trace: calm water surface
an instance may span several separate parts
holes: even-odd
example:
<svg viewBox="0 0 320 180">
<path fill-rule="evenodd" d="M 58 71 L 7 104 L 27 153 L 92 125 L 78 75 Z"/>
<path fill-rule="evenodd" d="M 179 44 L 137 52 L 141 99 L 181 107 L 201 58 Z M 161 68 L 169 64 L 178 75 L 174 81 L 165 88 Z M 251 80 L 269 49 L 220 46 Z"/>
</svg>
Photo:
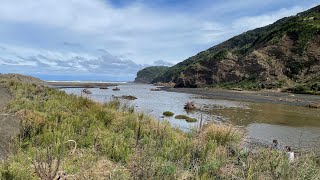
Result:
<svg viewBox="0 0 320 180">
<path fill-rule="evenodd" d="M 301 107 L 283 105 L 256 103 L 251 103 L 236 101 L 210 99 L 196 95 L 181 93 L 161 91 L 149 91 L 155 87 L 150 85 L 130 84 L 127 84 L 118 86 L 122 91 L 112 91 L 112 89 L 104 90 L 94 88 L 89 90 L 93 93 L 87 96 L 95 101 L 103 103 L 111 100 L 113 96 L 131 95 L 139 98 L 133 101 L 122 100 L 122 102 L 135 107 L 136 110 L 147 113 L 157 119 L 163 120 L 162 112 L 167 111 L 173 111 L 175 115 L 182 114 L 206 121 L 211 121 L 225 123 L 231 123 L 237 126 L 242 126 L 246 128 L 248 138 L 254 138 L 266 142 L 270 142 L 274 139 L 278 139 L 283 145 L 288 145 L 296 147 L 309 147 L 313 148 L 319 146 L 320 148 L 320 110 Z M 178 127 L 184 130 L 188 130 L 198 123 L 188 123 L 183 120 L 177 120 L 173 118 L 166 118 L 173 126 Z M 202 111 L 191 112 L 187 112 L 183 109 L 184 104 L 189 101 L 193 101 L 197 107 Z M 82 89 L 75 88 L 73 89 L 62 89 L 68 93 L 81 95 Z"/>
</svg>

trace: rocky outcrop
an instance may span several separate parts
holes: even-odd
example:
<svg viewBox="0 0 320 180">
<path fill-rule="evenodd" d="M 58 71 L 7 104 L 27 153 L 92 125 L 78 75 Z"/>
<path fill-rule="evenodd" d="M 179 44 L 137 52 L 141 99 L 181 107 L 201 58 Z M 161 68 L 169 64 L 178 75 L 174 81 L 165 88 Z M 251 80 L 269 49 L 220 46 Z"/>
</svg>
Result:
<svg viewBox="0 0 320 180">
<path fill-rule="evenodd" d="M 153 67 L 148 67 L 141 70 L 137 73 L 137 77 L 136 77 L 134 82 L 137 83 L 147 83 L 147 84 L 152 82 L 155 78 L 161 75 L 167 70 L 169 69 L 169 67 L 163 66 L 151 66 Z"/>
</svg>

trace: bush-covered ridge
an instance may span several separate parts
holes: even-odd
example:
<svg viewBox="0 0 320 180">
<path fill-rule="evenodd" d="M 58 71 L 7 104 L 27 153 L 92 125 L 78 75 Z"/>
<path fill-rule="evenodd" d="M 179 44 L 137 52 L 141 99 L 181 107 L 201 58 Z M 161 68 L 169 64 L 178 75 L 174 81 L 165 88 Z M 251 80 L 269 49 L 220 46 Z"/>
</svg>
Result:
<svg viewBox="0 0 320 180">
<path fill-rule="evenodd" d="M 124 107 L 117 101 L 113 101 L 106 104 L 98 104 L 84 97 L 79 97 L 36 84 L 28 84 L 18 81 L 8 81 L 7 85 L 15 96 L 15 100 L 9 105 L 9 112 L 18 114 L 22 118 L 20 134 L 12 143 L 12 154 L 4 161 L 0 163 L 0 179 L 36 179 L 54 174 L 56 166 L 58 174 L 66 174 L 67 179 L 200 179 L 316 179 L 320 177 L 319 163 L 312 154 L 304 155 L 290 164 L 284 152 L 262 149 L 255 153 L 248 153 L 240 147 L 241 133 L 234 127 L 227 125 L 216 125 L 212 124 L 200 125 L 189 133 L 185 133 L 171 127 L 168 122 L 161 123 L 143 114 L 138 114 L 130 107 Z M 41 167 L 52 165 L 52 171 L 41 169 Z"/>
<path fill-rule="evenodd" d="M 170 68 L 166 66 L 151 66 L 153 67 L 148 67 L 143 69 L 139 71 L 138 71 L 136 79 L 135 77 L 135 82 L 140 83 L 150 83 L 157 77 L 161 75 L 167 70 Z"/>
<path fill-rule="evenodd" d="M 234 37 L 222 43 L 185 60 L 170 68 L 164 73 L 153 80 L 153 82 L 175 82 L 177 87 L 198 87 L 232 82 L 232 84 L 246 80 L 254 81 L 259 88 L 277 88 L 276 84 L 280 81 L 284 82 L 282 87 L 290 87 L 315 81 L 316 77 L 319 77 L 320 63 L 320 5 L 307 11 L 291 17 L 284 18 L 268 26 L 249 31 Z"/>
</svg>

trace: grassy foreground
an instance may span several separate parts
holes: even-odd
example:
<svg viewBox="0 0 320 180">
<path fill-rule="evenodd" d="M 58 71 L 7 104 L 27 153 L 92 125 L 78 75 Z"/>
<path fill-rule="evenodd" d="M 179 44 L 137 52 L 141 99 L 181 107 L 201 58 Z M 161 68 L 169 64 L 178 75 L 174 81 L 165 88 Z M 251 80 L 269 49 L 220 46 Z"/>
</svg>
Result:
<svg viewBox="0 0 320 180">
<path fill-rule="evenodd" d="M 7 85 L 15 96 L 15 100 L 9 105 L 8 110 L 20 116 L 22 120 L 21 125 L 20 135 L 12 141 L 12 154 L 4 161 L 0 163 L 0 179 L 52 179 L 57 173 L 66 174 L 68 179 L 320 179 L 320 166 L 315 157 L 311 154 L 301 156 L 294 163 L 289 163 L 284 153 L 267 149 L 262 149 L 254 153 L 248 153 L 241 149 L 242 133 L 234 127 L 210 124 L 201 126 L 187 133 L 172 128 L 168 122 L 159 122 L 143 114 L 137 114 L 132 107 L 121 106 L 119 101 L 113 101 L 106 104 L 99 104 L 85 98 L 67 94 L 63 92 L 36 84 L 28 84 L 17 81 L 8 81 Z"/>
</svg>

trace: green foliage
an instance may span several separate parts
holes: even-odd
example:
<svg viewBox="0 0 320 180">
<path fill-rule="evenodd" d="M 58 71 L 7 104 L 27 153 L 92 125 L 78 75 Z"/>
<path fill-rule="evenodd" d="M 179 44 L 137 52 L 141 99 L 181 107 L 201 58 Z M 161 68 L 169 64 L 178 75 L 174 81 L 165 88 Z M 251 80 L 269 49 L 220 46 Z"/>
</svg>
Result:
<svg viewBox="0 0 320 180">
<path fill-rule="evenodd" d="M 165 116 L 173 116 L 174 114 L 175 113 L 168 111 L 166 111 L 162 114 Z"/>
<path fill-rule="evenodd" d="M 293 93 L 302 94 L 307 94 L 320 95 L 320 92 L 318 88 L 314 88 L 316 87 L 318 87 L 314 85 L 318 83 L 310 83 L 308 84 L 300 84 L 295 86 L 291 88 L 289 88 L 286 90 Z"/>
<path fill-rule="evenodd" d="M 228 50 L 222 50 L 220 51 L 214 55 L 214 59 L 217 60 L 221 60 L 225 59 L 228 53 Z"/>
<path fill-rule="evenodd" d="M 183 119 L 188 122 L 190 123 L 197 122 L 197 119 L 196 118 L 192 118 L 186 115 L 177 115 L 176 114 L 175 119 Z"/>
<path fill-rule="evenodd" d="M 138 71 L 136 79 L 136 81 L 150 82 L 149 83 L 153 81 L 156 78 L 161 75 L 169 69 L 169 67 L 165 66 L 152 66 L 143 69 L 139 71 Z"/>
<path fill-rule="evenodd" d="M 299 61 L 291 61 L 287 63 L 286 67 L 288 67 L 289 68 L 288 77 L 292 78 L 296 77 L 294 76 L 300 74 L 300 73 L 304 67 L 304 65 Z"/>
<path fill-rule="evenodd" d="M 261 85 L 255 80 L 246 79 L 238 82 L 227 82 L 215 84 L 210 87 L 219 88 L 224 88 L 228 89 L 239 88 L 247 90 L 259 90 L 261 89 Z"/>
<path fill-rule="evenodd" d="M 186 122 L 191 123 L 197 122 L 197 119 L 196 118 L 192 118 L 189 117 L 185 118 Z"/>
</svg>

